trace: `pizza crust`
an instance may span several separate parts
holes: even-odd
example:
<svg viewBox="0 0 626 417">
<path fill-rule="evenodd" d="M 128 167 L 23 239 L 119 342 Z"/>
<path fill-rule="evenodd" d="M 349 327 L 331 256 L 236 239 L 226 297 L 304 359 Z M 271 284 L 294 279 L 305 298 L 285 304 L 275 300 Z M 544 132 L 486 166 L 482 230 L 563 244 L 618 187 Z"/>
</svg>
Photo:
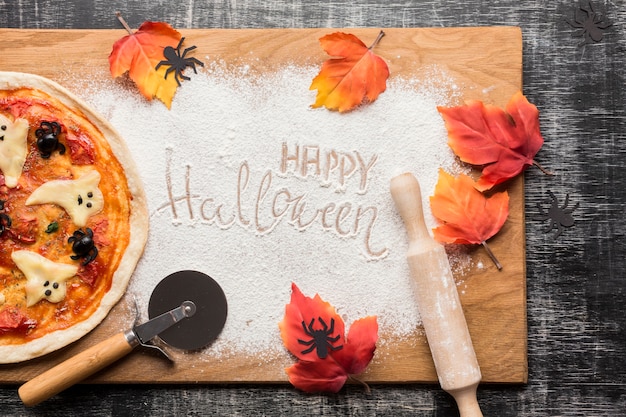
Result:
<svg viewBox="0 0 626 417">
<path fill-rule="evenodd" d="M 99 129 L 108 141 L 113 153 L 124 169 L 131 195 L 130 232 L 130 240 L 112 280 L 111 287 L 101 300 L 97 310 L 88 318 L 66 329 L 53 332 L 21 345 L 0 346 L 0 363 L 14 363 L 32 359 L 57 350 L 79 339 L 100 324 L 124 294 L 137 263 L 141 257 L 147 240 L 149 224 L 147 201 L 140 176 L 126 144 L 110 123 L 94 111 L 85 103 L 59 84 L 38 75 L 24 73 L 0 71 L 0 89 L 13 89 L 21 87 L 29 87 L 43 91 L 70 107 L 78 109 Z"/>
</svg>

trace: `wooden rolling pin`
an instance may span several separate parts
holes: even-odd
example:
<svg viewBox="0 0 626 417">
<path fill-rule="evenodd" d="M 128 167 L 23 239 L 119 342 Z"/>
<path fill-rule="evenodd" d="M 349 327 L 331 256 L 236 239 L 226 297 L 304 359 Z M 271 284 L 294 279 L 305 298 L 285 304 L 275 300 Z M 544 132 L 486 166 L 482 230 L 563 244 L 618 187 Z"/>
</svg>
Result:
<svg viewBox="0 0 626 417">
<path fill-rule="evenodd" d="M 391 194 L 407 230 L 409 245 L 407 256 L 412 278 L 414 292 L 440 384 L 443 389 L 453 396 L 458 406 L 461 417 L 469 417 L 482 416 L 476 395 L 476 390 L 481 378 L 481 374 L 445 249 L 430 236 L 424 221 L 419 183 L 411 173 L 405 173 L 391 179 Z"/>
</svg>

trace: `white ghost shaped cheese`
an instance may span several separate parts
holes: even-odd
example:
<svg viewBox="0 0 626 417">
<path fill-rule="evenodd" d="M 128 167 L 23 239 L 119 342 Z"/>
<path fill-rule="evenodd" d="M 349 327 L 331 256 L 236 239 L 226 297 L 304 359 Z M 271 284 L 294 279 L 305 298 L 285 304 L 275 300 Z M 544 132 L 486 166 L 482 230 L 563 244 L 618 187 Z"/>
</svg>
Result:
<svg viewBox="0 0 626 417">
<path fill-rule="evenodd" d="M 25 287 L 27 300 L 27 308 L 45 299 L 53 303 L 57 303 L 63 300 L 66 294 L 66 281 L 76 275 L 78 270 L 78 266 L 54 262 L 34 252 L 26 250 L 13 251 L 11 258 L 26 277 L 27 283 Z"/>
<path fill-rule="evenodd" d="M 27 120 L 19 118 L 13 122 L 0 113 L 0 168 L 5 178 L 5 183 L 9 188 L 13 188 L 17 186 L 18 180 L 21 175 L 27 155 L 27 137 L 29 125 Z"/>
<path fill-rule="evenodd" d="M 101 177 L 98 171 L 94 170 L 87 173 L 75 180 L 54 180 L 46 182 L 35 190 L 26 201 L 26 206 L 50 203 L 58 205 L 64 208 L 66 212 L 70 215 L 74 224 L 79 227 L 85 226 L 89 217 L 101 211 L 104 205 L 104 198 L 102 192 L 98 187 Z"/>
</svg>

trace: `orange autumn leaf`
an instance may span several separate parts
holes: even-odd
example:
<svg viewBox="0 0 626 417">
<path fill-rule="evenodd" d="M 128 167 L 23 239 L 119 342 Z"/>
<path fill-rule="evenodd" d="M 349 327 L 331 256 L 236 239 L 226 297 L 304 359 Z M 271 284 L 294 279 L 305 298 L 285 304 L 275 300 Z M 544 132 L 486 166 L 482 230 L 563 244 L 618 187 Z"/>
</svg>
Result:
<svg viewBox="0 0 626 417">
<path fill-rule="evenodd" d="M 479 101 L 470 101 L 466 105 L 455 107 L 437 107 L 444 120 L 449 134 L 449 145 L 460 159 L 470 164 L 484 166 L 482 174 L 477 183 L 477 188 L 482 191 L 490 189 L 494 186 L 516 176 L 531 165 L 536 165 L 545 172 L 533 159 L 542 146 L 544 141 L 540 131 L 538 109 L 530 103 L 521 92 L 517 92 L 510 100 L 504 109 L 489 105 L 485 105 Z"/>
<path fill-rule="evenodd" d="M 165 77 L 167 66 L 162 66 L 156 71 L 157 64 L 164 59 L 164 48 L 169 47 L 176 48 L 182 35 L 167 23 L 145 21 L 134 34 L 128 27 L 129 34 L 115 42 L 109 57 L 110 71 L 114 79 L 128 72 L 130 79 L 133 80 L 144 97 L 149 100 L 156 98 L 162 101 L 169 110 L 178 84 L 174 77 Z"/>
<path fill-rule="evenodd" d="M 386 81 L 389 75 L 389 69 L 384 60 L 372 52 L 372 49 L 380 40 L 384 34 L 382 30 L 372 46 L 368 47 L 358 38 L 354 35 L 340 32 L 333 33 L 320 38 L 320 43 L 322 47 L 332 58 L 324 62 L 318 75 L 313 80 L 309 90 L 317 90 L 316 102 L 311 106 L 315 108 L 324 106 L 330 110 L 336 110 L 343 112 L 351 110 L 363 103 L 375 101 L 380 94 L 386 90 Z"/>
<path fill-rule="evenodd" d="M 509 197 L 506 191 L 496 193 L 488 197 L 476 189 L 476 184 L 469 176 L 462 174 L 456 178 L 440 169 L 438 182 L 436 186 L 434 195 L 430 197 L 430 204 L 433 215 L 443 224 L 433 229 L 434 238 L 441 243 L 470 244 L 482 244 L 498 268 L 502 268 L 485 242 L 492 237 L 502 228 L 509 214 Z"/>
<path fill-rule="evenodd" d="M 338 392 L 350 376 L 361 374 L 366 368 L 373 357 L 378 337 L 378 326 L 376 317 L 370 316 L 355 321 L 351 326 L 346 338 L 345 335 L 345 326 L 341 317 L 337 313 L 334 307 L 316 294 L 313 298 L 305 296 L 296 285 L 292 283 L 292 293 L 290 303 L 286 305 L 284 319 L 279 324 L 281 337 L 285 346 L 298 360 L 294 365 L 286 369 L 290 382 L 297 388 L 307 392 Z"/>
</svg>

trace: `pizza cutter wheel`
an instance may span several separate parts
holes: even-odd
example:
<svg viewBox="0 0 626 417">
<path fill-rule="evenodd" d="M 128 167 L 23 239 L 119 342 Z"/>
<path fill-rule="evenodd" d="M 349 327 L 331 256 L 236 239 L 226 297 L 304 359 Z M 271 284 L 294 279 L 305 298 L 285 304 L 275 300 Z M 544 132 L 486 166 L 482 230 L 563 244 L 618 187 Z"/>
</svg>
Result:
<svg viewBox="0 0 626 417">
<path fill-rule="evenodd" d="M 65 361 L 22 385 L 17 392 L 25 405 L 33 406 L 70 387 L 128 354 L 138 345 L 156 347 L 149 342 L 157 336 L 169 346 L 186 350 L 197 350 L 206 346 L 216 339 L 225 324 L 227 313 L 227 304 L 225 295 L 220 286 L 209 276 L 200 272 L 187 270 L 173 273 L 165 278 L 155 287 L 149 301 L 148 312 L 150 320 L 109 338 Z"/>
</svg>

